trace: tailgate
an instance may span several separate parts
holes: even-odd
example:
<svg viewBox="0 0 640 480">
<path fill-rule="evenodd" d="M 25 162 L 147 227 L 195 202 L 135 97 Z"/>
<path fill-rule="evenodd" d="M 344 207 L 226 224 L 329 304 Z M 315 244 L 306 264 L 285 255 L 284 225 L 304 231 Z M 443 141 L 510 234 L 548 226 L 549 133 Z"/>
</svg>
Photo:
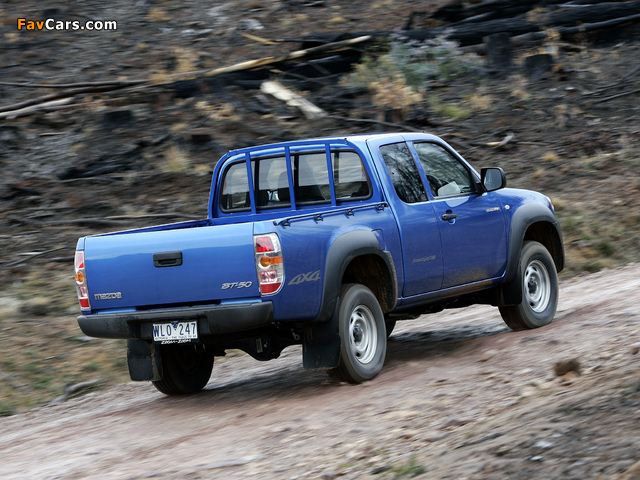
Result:
<svg viewBox="0 0 640 480">
<path fill-rule="evenodd" d="M 93 310 L 145 307 L 173 304 L 213 303 L 222 300 L 252 297 L 259 297 L 253 248 L 253 223 L 237 224 L 88 237 L 85 242 L 85 262 L 90 302 Z"/>
</svg>

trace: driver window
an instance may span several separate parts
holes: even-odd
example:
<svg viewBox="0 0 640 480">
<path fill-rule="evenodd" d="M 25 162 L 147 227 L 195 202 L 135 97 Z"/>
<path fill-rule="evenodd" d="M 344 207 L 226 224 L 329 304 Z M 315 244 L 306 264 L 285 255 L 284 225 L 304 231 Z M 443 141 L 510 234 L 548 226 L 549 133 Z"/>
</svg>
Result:
<svg viewBox="0 0 640 480">
<path fill-rule="evenodd" d="M 414 146 L 424 170 L 432 193 L 435 198 L 455 195 L 472 193 L 476 191 L 475 181 L 470 171 L 463 165 L 450 153 L 442 147 L 433 143 L 415 143 Z"/>
</svg>

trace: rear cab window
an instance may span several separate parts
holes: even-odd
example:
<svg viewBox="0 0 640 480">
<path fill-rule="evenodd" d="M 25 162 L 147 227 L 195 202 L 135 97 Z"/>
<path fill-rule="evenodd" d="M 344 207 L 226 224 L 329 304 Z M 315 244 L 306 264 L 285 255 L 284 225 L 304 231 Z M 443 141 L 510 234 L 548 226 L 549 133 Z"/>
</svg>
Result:
<svg viewBox="0 0 640 480">
<path fill-rule="evenodd" d="M 253 194 L 257 211 L 291 207 L 328 204 L 332 204 L 332 185 L 335 192 L 335 203 L 358 200 L 365 200 L 371 197 L 372 187 L 361 157 L 355 151 L 342 148 L 330 150 L 332 178 L 330 176 L 326 150 L 295 152 L 290 152 L 290 169 L 287 168 L 287 158 L 285 154 L 259 156 L 251 159 L 251 173 Z M 222 181 L 218 201 L 220 210 L 224 213 L 251 211 L 251 193 L 249 187 L 250 183 L 246 160 L 242 158 L 226 167 L 222 174 Z"/>
<path fill-rule="evenodd" d="M 390 177 L 397 195 L 404 203 L 418 203 L 427 201 L 427 195 L 414 159 L 405 141 L 381 146 L 380 149 L 387 171 Z"/>
</svg>

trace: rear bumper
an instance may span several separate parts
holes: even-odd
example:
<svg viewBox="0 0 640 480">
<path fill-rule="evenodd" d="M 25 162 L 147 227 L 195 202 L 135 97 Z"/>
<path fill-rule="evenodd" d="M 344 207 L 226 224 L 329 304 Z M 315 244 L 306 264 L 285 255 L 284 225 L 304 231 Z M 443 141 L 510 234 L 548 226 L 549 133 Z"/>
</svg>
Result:
<svg viewBox="0 0 640 480">
<path fill-rule="evenodd" d="M 196 307 L 174 308 L 112 314 L 104 314 L 82 315 L 77 318 L 81 330 L 88 336 L 100 338 L 131 339 L 140 339 L 149 340 L 153 339 L 153 323 L 193 320 L 198 321 L 199 336 L 226 334 L 245 331 L 266 326 L 273 322 L 273 306 L 271 302 L 257 302 L 257 303 Z"/>
</svg>

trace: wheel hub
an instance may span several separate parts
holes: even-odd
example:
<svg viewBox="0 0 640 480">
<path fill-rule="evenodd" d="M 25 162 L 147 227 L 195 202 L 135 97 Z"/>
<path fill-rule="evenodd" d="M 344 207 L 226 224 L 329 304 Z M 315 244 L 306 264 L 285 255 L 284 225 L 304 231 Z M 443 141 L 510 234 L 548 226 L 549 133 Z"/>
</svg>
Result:
<svg viewBox="0 0 640 480">
<path fill-rule="evenodd" d="M 377 348 L 377 334 L 375 318 L 370 309 L 364 305 L 359 305 L 352 311 L 349 323 L 349 346 L 354 356 L 360 363 L 365 364 L 370 363 L 375 356 Z"/>
<path fill-rule="evenodd" d="M 525 271 L 524 284 L 526 285 L 525 292 L 525 298 L 532 311 L 536 313 L 541 313 L 548 307 L 551 297 L 551 280 L 546 266 L 540 260 L 533 260 L 527 266 Z"/>
<path fill-rule="evenodd" d="M 360 325 L 356 325 L 354 328 L 353 333 L 353 337 L 356 344 L 358 344 L 362 342 L 364 336 L 363 331 Z"/>
</svg>

